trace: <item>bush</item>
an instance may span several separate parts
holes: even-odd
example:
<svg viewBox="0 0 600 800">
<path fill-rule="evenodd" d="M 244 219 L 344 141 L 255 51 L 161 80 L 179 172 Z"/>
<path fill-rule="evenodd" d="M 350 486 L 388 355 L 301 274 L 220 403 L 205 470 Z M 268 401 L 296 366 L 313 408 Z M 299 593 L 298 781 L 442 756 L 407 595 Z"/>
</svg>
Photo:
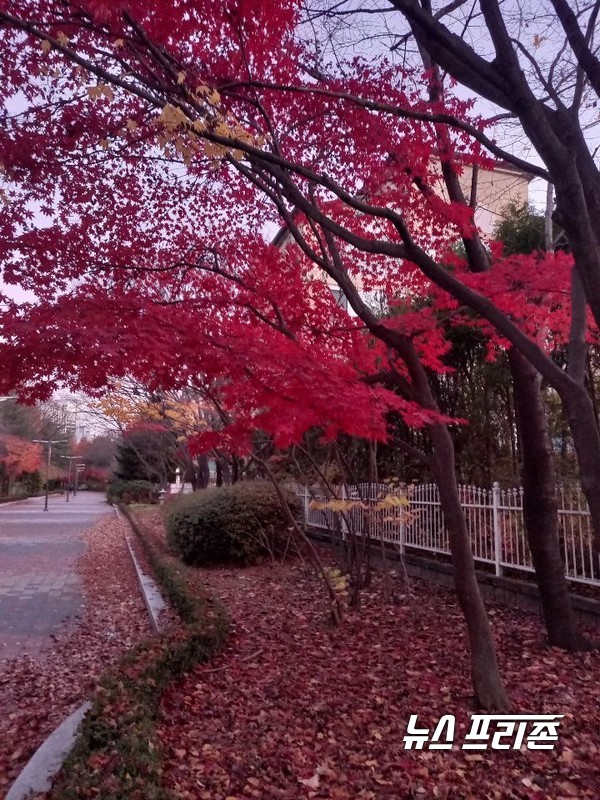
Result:
<svg viewBox="0 0 600 800">
<path fill-rule="evenodd" d="M 23 485 L 27 494 L 34 495 L 41 491 L 42 479 L 39 471 L 34 471 L 32 472 L 26 472 L 21 474 L 20 481 Z"/>
<path fill-rule="evenodd" d="M 113 503 L 122 502 L 127 504 L 132 503 L 154 503 L 158 502 L 158 494 L 153 484 L 146 480 L 124 481 L 119 479 L 115 479 L 109 482 L 107 489 L 107 499 L 109 503 Z"/>
<path fill-rule="evenodd" d="M 289 521 L 281 506 L 273 485 L 265 481 L 248 481 L 225 487 L 207 489 L 174 499 L 164 508 L 165 524 L 169 545 L 188 564 L 198 565 L 233 562 L 251 565 L 265 555 L 280 556 L 288 549 L 290 530 Z M 285 493 L 294 517 L 301 519 L 301 505 L 294 493 Z"/>
</svg>

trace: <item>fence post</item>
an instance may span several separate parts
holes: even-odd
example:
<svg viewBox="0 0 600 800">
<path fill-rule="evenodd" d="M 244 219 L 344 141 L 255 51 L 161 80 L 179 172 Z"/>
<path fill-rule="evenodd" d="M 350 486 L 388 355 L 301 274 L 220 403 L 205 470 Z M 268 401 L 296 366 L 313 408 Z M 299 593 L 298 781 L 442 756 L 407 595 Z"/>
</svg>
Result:
<svg viewBox="0 0 600 800">
<path fill-rule="evenodd" d="M 304 516 L 305 524 L 308 524 L 309 518 L 309 489 L 307 485 L 303 485 L 303 492 L 304 512 Z"/>
<path fill-rule="evenodd" d="M 345 514 L 349 512 L 345 511 L 344 513 L 340 513 L 342 540 L 346 541 L 348 537 L 348 526 L 346 521 Z M 341 499 L 345 501 L 347 498 L 346 485 L 342 484 L 340 493 Z"/>
<path fill-rule="evenodd" d="M 499 504 L 500 506 L 500 487 L 498 482 L 494 482 L 492 489 L 492 503 L 494 552 L 495 572 L 496 576 L 502 576 L 502 571 L 501 561 L 502 557 L 502 539 Z"/>
<path fill-rule="evenodd" d="M 400 534 L 399 551 L 402 556 L 405 554 L 406 526 L 406 522 L 409 511 L 409 505 L 404 505 L 400 507 L 400 519 L 399 532 Z M 402 483 L 400 487 L 400 496 L 404 499 L 408 499 L 407 485 Z"/>
</svg>

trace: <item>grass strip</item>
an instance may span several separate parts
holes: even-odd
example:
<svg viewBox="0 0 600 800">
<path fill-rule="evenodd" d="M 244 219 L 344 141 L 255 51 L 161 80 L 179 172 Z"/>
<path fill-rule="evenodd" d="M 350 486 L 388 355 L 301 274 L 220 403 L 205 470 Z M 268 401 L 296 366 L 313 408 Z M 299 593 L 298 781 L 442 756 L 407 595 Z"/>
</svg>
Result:
<svg viewBox="0 0 600 800">
<path fill-rule="evenodd" d="M 230 626 L 227 614 L 223 606 L 197 587 L 195 581 L 185 581 L 179 562 L 159 552 L 126 508 L 121 508 L 140 541 L 163 592 L 180 617 L 181 624 L 167 631 L 159 638 L 146 641 L 132 649 L 117 666 L 102 677 L 93 699 L 93 704 L 82 725 L 77 742 L 62 768 L 49 796 L 53 800 L 172 800 L 173 795 L 162 786 L 162 755 L 156 737 L 156 724 L 161 696 L 170 682 L 178 680 L 200 663 L 208 661 L 222 648 L 228 637 Z"/>
</svg>

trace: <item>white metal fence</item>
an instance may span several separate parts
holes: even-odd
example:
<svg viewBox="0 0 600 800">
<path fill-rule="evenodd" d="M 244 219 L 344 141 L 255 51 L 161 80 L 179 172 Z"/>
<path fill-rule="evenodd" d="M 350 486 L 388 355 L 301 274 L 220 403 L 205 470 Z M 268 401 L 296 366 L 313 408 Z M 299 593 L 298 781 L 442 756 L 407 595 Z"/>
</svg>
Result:
<svg viewBox="0 0 600 800">
<path fill-rule="evenodd" d="M 396 545 L 400 551 L 423 551 L 449 555 L 448 535 L 444 523 L 438 489 L 435 484 L 421 484 L 392 488 L 385 484 L 362 484 L 335 487 L 336 497 L 347 501 L 344 510 L 320 509 L 314 506 L 327 499 L 317 487 L 297 486 L 296 492 L 303 499 L 306 523 L 313 527 L 339 531 L 346 536 L 349 528 L 352 532 Z M 491 489 L 469 486 L 459 486 L 460 498 L 465 515 L 475 559 L 479 562 L 492 565 L 497 575 L 501 575 L 505 568 L 529 572 L 533 570 L 523 522 L 523 492 L 521 488 L 501 489 L 496 482 Z M 600 586 L 600 557 L 593 549 L 590 516 L 585 499 L 577 488 L 559 488 L 559 532 L 567 579 Z M 387 497 L 399 497 L 399 504 L 380 502 Z"/>
</svg>

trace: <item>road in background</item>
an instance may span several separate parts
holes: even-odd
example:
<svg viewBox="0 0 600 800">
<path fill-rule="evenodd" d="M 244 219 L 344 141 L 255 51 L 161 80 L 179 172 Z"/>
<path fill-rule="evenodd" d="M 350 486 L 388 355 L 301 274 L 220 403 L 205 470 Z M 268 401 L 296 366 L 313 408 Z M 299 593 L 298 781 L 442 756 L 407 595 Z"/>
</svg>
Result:
<svg viewBox="0 0 600 800">
<path fill-rule="evenodd" d="M 75 571 L 75 562 L 86 546 L 82 534 L 102 516 L 112 512 L 103 493 L 80 492 L 67 503 L 64 495 L 49 498 L 49 510 L 44 512 L 44 498 L 35 498 L 14 504 L 0 505 L 0 671 L 4 660 L 26 654 L 36 658 L 54 643 L 53 637 L 67 630 L 83 613 L 85 602 L 81 580 Z"/>
</svg>

